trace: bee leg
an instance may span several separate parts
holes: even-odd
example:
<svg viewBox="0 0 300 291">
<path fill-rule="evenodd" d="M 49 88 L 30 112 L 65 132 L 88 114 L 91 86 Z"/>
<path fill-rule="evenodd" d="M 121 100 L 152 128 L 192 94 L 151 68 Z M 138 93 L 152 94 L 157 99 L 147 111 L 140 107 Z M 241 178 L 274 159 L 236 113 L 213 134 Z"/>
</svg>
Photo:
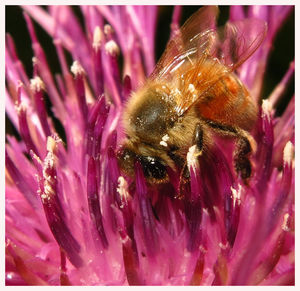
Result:
<svg viewBox="0 0 300 291">
<path fill-rule="evenodd" d="M 255 151 L 256 145 L 255 141 L 249 133 L 239 128 L 221 124 L 211 121 L 207 121 L 207 124 L 213 129 L 218 132 L 222 135 L 235 137 L 237 139 L 235 152 L 234 153 L 234 164 L 236 172 L 240 175 L 243 180 L 245 184 L 248 184 L 248 180 L 251 176 L 252 168 L 249 158 L 252 152 Z"/>
<path fill-rule="evenodd" d="M 194 130 L 194 137 L 193 144 L 196 144 L 199 154 L 197 155 L 201 155 L 202 154 L 203 146 L 203 138 L 204 134 L 202 125 L 199 123 L 197 123 Z"/>
<path fill-rule="evenodd" d="M 176 198 L 178 199 L 182 199 L 185 197 L 185 193 L 188 191 L 187 188 L 190 187 L 190 171 L 188 167 L 187 162 L 186 160 L 182 160 L 180 171 L 180 177 L 178 193 L 179 193 Z M 203 137 L 204 135 L 202 125 L 198 122 L 195 127 L 194 132 L 193 145 L 196 145 L 197 149 L 196 156 L 200 156 L 202 154 L 203 146 Z"/>
<path fill-rule="evenodd" d="M 249 157 L 252 152 L 252 149 L 249 140 L 246 136 L 240 136 L 238 139 L 236 149 L 234 153 L 234 159 L 235 169 L 238 174 L 240 174 L 245 184 L 248 184 L 248 179 L 250 178 L 252 170 L 251 161 L 250 163 Z"/>
</svg>

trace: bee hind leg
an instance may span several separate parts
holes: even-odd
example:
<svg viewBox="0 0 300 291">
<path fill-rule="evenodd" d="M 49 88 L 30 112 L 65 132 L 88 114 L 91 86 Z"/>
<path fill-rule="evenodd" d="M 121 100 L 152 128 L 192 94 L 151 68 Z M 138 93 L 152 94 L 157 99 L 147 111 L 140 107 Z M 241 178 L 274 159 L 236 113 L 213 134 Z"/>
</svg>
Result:
<svg viewBox="0 0 300 291">
<path fill-rule="evenodd" d="M 229 136 L 233 137 L 237 139 L 236 143 L 236 147 L 234 153 L 234 165 L 236 173 L 240 176 L 246 185 L 247 185 L 252 172 L 252 166 L 250 160 L 250 156 L 256 149 L 256 143 L 252 136 L 246 131 L 240 128 L 221 124 L 211 121 L 207 121 L 208 125 L 217 132 L 224 136 Z"/>
<path fill-rule="evenodd" d="M 249 139 L 245 136 L 240 136 L 237 141 L 236 150 L 235 148 L 234 157 L 234 163 L 236 172 L 240 175 L 243 180 L 245 184 L 248 184 L 248 179 L 250 178 L 252 170 L 252 166 L 248 156 L 250 156 L 252 152 L 252 148 Z"/>
</svg>

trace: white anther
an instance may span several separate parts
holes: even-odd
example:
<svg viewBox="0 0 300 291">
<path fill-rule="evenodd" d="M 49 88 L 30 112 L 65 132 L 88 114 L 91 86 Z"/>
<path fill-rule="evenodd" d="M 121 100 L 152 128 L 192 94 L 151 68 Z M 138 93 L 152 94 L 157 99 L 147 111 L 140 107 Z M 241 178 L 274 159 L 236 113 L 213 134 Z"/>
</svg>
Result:
<svg viewBox="0 0 300 291">
<path fill-rule="evenodd" d="M 103 34 L 99 26 L 96 26 L 94 30 L 93 39 L 93 48 L 97 51 L 99 50 L 103 39 Z"/>
<path fill-rule="evenodd" d="M 294 158 L 294 146 L 291 141 L 288 141 L 285 146 L 284 148 L 283 155 L 283 159 L 284 163 L 290 165 L 292 162 Z"/>
<path fill-rule="evenodd" d="M 241 202 L 240 200 L 241 196 L 241 192 L 242 188 L 240 184 L 239 183 L 237 191 L 235 188 L 231 187 L 232 196 L 233 200 L 233 206 L 234 208 L 236 204 L 236 202 L 239 206 Z"/>
<path fill-rule="evenodd" d="M 262 102 L 263 117 L 264 116 L 266 116 L 270 122 L 270 118 L 272 110 L 272 105 L 268 99 L 264 99 Z"/>
<path fill-rule="evenodd" d="M 118 183 L 117 192 L 121 195 L 119 196 L 126 197 L 129 195 L 127 190 L 128 188 L 128 184 L 126 180 L 125 180 L 123 176 L 119 176 L 118 179 Z"/>
<path fill-rule="evenodd" d="M 34 77 L 34 78 L 30 80 L 30 87 L 33 92 L 40 92 L 41 90 L 45 90 L 45 85 L 41 78 L 38 76 Z"/>
<path fill-rule="evenodd" d="M 286 213 L 283 218 L 282 229 L 285 231 L 290 231 L 289 225 L 289 221 L 290 215 L 287 213 Z"/>
<path fill-rule="evenodd" d="M 197 162 L 197 156 L 196 151 L 197 147 L 198 146 L 194 145 L 190 147 L 188 152 L 187 155 L 187 165 L 189 169 L 192 168 L 193 168 L 194 171 L 196 171 L 197 165 L 198 167 Z"/>
<path fill-rule="evenodd" d="M 54 138 L 50 136 L 48 136 L 47 141 L 47 150 L 48 152 L 52 152 L 52 154 L 56 146 L 56 142 Z"/>
<path fill-rule="evenodd" d="M 113 55 L 118 55 L 120 51 L 119 47 L 115 41 L 113 40 L 108 41 L 105 45 L 105 51 L 110 55 L 115 56 Z"/>
<path fill-rule="evenodd" d="M 75 60 L 72 65 L 71 67 L 71 71 L 75 76 L 80 75 L 84 75 L 85 73 L 85 72 L 79 61 Z"/>
</svg>

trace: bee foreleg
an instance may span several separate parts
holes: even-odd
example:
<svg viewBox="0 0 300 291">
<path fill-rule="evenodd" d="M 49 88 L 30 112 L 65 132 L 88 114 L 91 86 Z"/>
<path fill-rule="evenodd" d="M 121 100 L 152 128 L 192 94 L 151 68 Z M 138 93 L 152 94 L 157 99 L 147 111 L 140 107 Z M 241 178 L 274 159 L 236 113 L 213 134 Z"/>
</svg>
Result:
<svg viewBox="0 0 300 291">
<path fill-rule="evenodd" d="M 203 138 L 204 134 L 203 127 L 200 123 L 197 123 L 194 130 L 194 140 L 193 144 L 197 144 L 196 145 L 199 152 L 199 156 L 202 152 L 203 148 Z"/>
<path fill-rule="evenodd" d="M 183 198 L 185 195 L 186 190 L 185 188 L 188 184 L 189 186 L 190 178 L 190 169 L 189 169 L 187 160 L 182 160 L 180 172 L 179 190 L 179 194 L 177 198 Z M 193 137 L 193 141 L 192 145 L 195 146 L 196 144 L 196 150 L 194 154 L 197 159 L 202 153 L 204 142 L 203 143 L 204 135 L 203 127 L 204 126 L 199 123 L 197 123 L 194 130 Z"/>
</svg>

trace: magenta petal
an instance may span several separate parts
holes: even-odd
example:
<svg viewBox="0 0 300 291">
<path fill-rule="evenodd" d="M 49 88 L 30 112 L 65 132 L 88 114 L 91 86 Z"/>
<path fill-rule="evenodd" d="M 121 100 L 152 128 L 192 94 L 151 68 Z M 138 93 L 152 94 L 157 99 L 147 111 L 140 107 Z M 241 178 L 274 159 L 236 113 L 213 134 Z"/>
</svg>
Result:
<svg viewBox="0 0 300 291">
<path fill-rule="evenodd" d="M 32 150 L 35 154 L 40 155 L 40 154 L 37 148 L 32 139 L 28 125 L 27 120 L 27 114 L 26 109 L 21 107 L 18 115 L 19 117 L 19 122 L 20 134 L 25 143 L 28 153 Z"/>
<path fill-rule="evenodd" d="M 77 95 L 78 100 L 78 104 L 81 112 L 83 121 L 86 123 L 87 121 L 86 117 L 88 113 L 88 107 L 86 102 L 86 98 L 84 84 L 84 74 L 83 69 L 78 63 L 74 62 L 73 66 L 71 68 L 75 76 L 75 87 Z"/>
<path fill-rule="evenodd" d="M 127 277 L 128 284 L 132 286 L 139 285 L 143 285 L 142 281 L 138 273 L 138 262 L 136 258 L 135 248 L 132 243 L 130 239 L 128 237 L 123 243 L 123 257 L 126 275 Z"/>
<path fill-rule="evenodd" d="M 44 95 L 41 88 L 37 87 L 39 86 L 35 84 L 32 84 L 32 88 L 34 101 L 37 113 L 43 129 L 45 136 L 47 137 L 51 135 L 51 130 L 49 124 L 47 120 L 47 112 L 45 106 L 44 99 Z M 39 80 L 36 81 L 39 82 Z"/>
<path fill-rule="evenodd" d="M 93 157 L 90 157 L 88 164 L 87 177 L 87 194 L 90 216 L 91 220 L 95 227 L 102 243 L 103 247 L 106 248 L 108 247 L 108 243 L 103 224 L 101 211 L 100 208 L 100 203 L 98 189 L 98 181 L 97 177 L 95 161 Z"/>
<path fill-rule="evenodd" d="M 198 248 L 201 241 L 201 228 L 202 206 L 200 198 L 199 196 L 197 200 L 187 201 L 185 204 L 185 210 L 187 222 L 189 227 L 190 235 L 188 242 L 187 249 L 192 252 L 196 250 Z"/>
<path fill-rule="evenodd" d="M 273 129 L 272 120 L 267 108 L 265 108 L 260 110 L 260 115 L 257 136 L 258 134 L 257 140 L 261 141 L 257 150 L 256 156 L 259 162 L 257 165 L 256 181 L 257 185 L 260 195 L 264 192 L 266 185 L 265 181 L 269 179 L 271 172 L 271 163 L 273 151 Z"/>
<path fill-rule="evenodd" d="M 102 136 L 101 132 L 99 132 L 100 128 L 102 131 L 102 125 L 106 120 L 108 109 L 106 106 L 106 104 L 104 96 L 101 96 L 98 100 L 93 106 L 90 110 L 87 123 L 86 141 L 87 143 L 86 148 L 87 146 L 87 152 L 89 156 L 92 156 L 96 154 L 99 150 L 99 144 L 96 145 L 95 136 L 95 125 L 98 119 L 102 120 L 100 122 L 99 120 L 97 127 L 97 131 L 99 135 L 97 135 L 98 140 L 97 138 L 98 143 L 100 143 L 100 138 L 101 140 Z"/>
<path fill-rule="evenodd" d="M 102 58 L 103 42 L 104 41 L 103 37 L 103 33 L 100 29 L 99 27 L 96 27 L 93 33 L 93 68 L 95 76 L 96 84 L 96 96 L 101 96 L 104 92 L 104 79 L 103 62 Z"/>
<path fill-rule="evenodd" d="M 48 152 L 48 155 L 44 162 L 43 177 L 41 177 L 40 190 L 40 195 L 44 209 L 46 218 L 49 226 L 53 235 L 60 246 L 66 253 L 67 256 L 73 265 L 78 268 L 83 265 L 82 259 L 79 254 L 80 250 L 80 246 L 76 239 L 74 238 L 67 225 L 65 221 L 64 214 L 60 201 L 58 197 L 58 193 L 57 174 L 56 169 L 53 165 L 53 158 L 51 152 Z"/>
<path fill-rule="evenodd" d="M 244 7 L 240 5 L 234 5 L 230 7 L 230 15 L 229 19 L 232 21 L 240 20 L 245 18 Z"/>
<path fill-rule="evenodd" d="M 147 189 L 144 176 L 142 170 L 141 165 L 137 162 L 135 166 L 136 168 L 136 194 L 138 198 L 140 215 L 142 220 L 142 224 L 144 237 L 144 242 L 147 248 L 147 252 L 150 257 L 154 256 L 158 250 L 157 240 L 156 236 L 157 236 L 155 229 L 155 220 L 149 199 L 147 196 Z"/>
<path fill-rule="evenodd" d="M 193 157 L 196 146 L 191 147 L 187 157 L 190 175 L 190 180 L 189 184 L 186 188 L 184 206 L 185 204 L 185 214 L 189 231 L 189 236 L 188 240 L 187 249 L 192 252 L 199 248 L 201 241 L 201 231 L 202 209 L 202 201 L 204 193 L 202 182 L 200 179 L 201 174 L 197 159 L 197 157 Z"/>
<path fill-rule="evenodd" d="M 124 77 L 123 84 L 123 90 L 122 95 L 124 100 L 127 100 L 131 92 L 132 88 L 131 82 L 131 78 L 127 75 Z"/>
<path fill-rule="evenodd" d="M 37 208 L 38 207 L 36 191 L 37 191 L 34 186 L 27 181 L 17 167 L 16 167 L 6 151 L 5 154 L 5 162 L 6 168 L 9 173 L 14 181 L 15 181 L 17 186 L 19 190 L 25 197 L 29 203 L 31 205 L 35 208 Z"/>
<path fill-rule="evenodd" d="M 276 197 L 271 207 L 272 211 L 273 212 L 270 212 L 267 218 L 268 234 L 272 232 L 273 230 L 279 222 L 279 220 L 282 216 L 282 212 L 288 199 L 292 199 L 292 198 L 288 196 L 291 194 L 293 177 L 293 166 L 290 160 L 288 161 L 284 161 L 284 165 L 282 174 L 282 178 L 279 187 L 276 192 Z M 292 150 L 293 146 L 291 142 L 290 142 L 285 146 L 285 151 L 293 151 Z M 290 153 L 286 153 L 286 155 L 292 155 L 293 153 L 291 152 Z M 288 159 L 291 157 L 285 157 L 284 158 Z"/>
</svg>

